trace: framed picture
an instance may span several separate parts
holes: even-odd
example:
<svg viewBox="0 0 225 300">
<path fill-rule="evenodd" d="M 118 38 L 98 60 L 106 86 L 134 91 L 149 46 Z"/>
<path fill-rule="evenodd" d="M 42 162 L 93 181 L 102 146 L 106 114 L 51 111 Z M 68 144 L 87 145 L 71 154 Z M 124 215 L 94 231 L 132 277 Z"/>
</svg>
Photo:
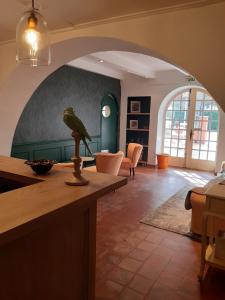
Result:
<svg viewBox="0 0 225 300">
<path fill-rule="evenodd" d="M 138 127 L 138 120 L 130 120 L 130 128 L 133 129 L 137 129 Z"/>
<path fill-rule="evenodd" d="M 133 113 L 140 113 L 141 111 L 141 102 L 139 101 L 131 101 L 130 104 L 130 111 Z"/>
</svg>

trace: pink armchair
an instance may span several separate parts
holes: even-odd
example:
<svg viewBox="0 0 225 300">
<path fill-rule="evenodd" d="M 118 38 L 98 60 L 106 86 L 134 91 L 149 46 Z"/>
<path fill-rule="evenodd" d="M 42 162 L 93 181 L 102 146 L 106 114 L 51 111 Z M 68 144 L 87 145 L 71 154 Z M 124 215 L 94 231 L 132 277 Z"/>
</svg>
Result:
<svg viewBox="0 0 225 300">
<path fill-rule="evenodd" d="M 133 170 L 133 176 L 135 176 L 135 169 L 140 158 L 143 148 L 144 147 L 140 144 L 134 143 L 129 143 L 128 146 L 127 153 L 127 157 L 123 158 L 121 166 L 121 169 L 129 169 L 130 171 L 130 177 Z"/>
<path fill-rule="evenodd" d="M 87 170 L 91 171 L 95 171 L 103 173 L 105 173 L 117 176 L 119 171 L 124 154 L 122 151 L 118 151 L 117 153 L 107 153 L 101 152 L 96 154 L 96 168 L 95 166 L 84 168 Z"/>
</svg>

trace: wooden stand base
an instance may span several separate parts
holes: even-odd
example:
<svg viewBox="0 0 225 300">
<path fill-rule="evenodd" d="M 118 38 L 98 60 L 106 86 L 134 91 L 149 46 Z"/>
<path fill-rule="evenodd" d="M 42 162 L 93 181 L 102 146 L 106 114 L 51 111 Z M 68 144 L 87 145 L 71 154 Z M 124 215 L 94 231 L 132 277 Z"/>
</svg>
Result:
<svg viewBox="0 0 225 300">
<path fill-rule="evenodd" d="M 68 185 L 73 186 L 81 186 L 86 185 L 90 182 L 84 178 L 81 174 L 81 158 L 79 157 L 74 157 L 76 158 L 72 158 L 72 160 L 74 164 L 74 170 L 73 175 L 74 177 L 64 182 Z"/>
<path fill-rule="evenodd" d="M 86 185 L 90 182 L 83 177 L 81 175 L 79 178 L 75 176 L 75 172 L 73 172 L 74 176 L 75 177 L 70 179 L 72 180 L 69 180 L 65 181 L 66 184 L 72 186 L 79 186 Z"/>
</svg>

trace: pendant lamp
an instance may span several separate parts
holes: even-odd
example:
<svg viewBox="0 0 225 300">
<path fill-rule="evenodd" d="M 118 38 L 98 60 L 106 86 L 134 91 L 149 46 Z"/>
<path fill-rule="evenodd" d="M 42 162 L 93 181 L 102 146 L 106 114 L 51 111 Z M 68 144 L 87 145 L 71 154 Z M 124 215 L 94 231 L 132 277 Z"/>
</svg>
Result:
<svg viewBox="0 0 225 300">
<path fill-rule="evenodd" d="M 51 59 L 50 46 L 47 27 L 47 24 L 44 18 L 40 13 L 39 10 L 34 7 L 34 0 L 32 0 L 32 9 L 24 13 L 19 22 L 17 26 L 16 33 L 16 41 L 17 51 L 16 60 L 21 63 L 29 65 L 33 67 L 40 66 L 46 66 L 51 63 Z"/>
</svg>

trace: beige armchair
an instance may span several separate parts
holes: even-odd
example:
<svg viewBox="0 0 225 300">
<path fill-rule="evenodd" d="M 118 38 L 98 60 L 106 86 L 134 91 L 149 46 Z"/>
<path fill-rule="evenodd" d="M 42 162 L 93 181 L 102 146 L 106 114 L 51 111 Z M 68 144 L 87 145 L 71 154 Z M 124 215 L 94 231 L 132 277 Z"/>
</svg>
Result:
<svg viewBox="0 0 225 300">
<path fill-rule="evenodd" d="M 87 170 L 97 172 L 105 173 L 117 176 L 119 171 L 124 154 L 122 151 L 118 151 L 117 153 L 109 153 L 101 152 L 96 154 L 96 166 L 88 167 L 84 169 Z"/>
<path fill-rule="evenodd" d="M 205 194 L 208 188 L 223 181 L 223 176 L 217 176 L 212 179 L 203 187 L 196 187 L 191 190 L 189 201 L 190 199 L 190 204 L 191 205 L 186 207 L 186 202 L 185 203 L 186 210 L 192 208 L 191 227 L 190 229 L 193 233 L 201 235 L 202 233 L 202 221 L 206 203 L 206 196 Z M 215 235 L 219 229 L 221 229 L 225 230 L 225 221 L 223 220 L 218 219 L 210 217 L 209 218 L 207 224 L 207 234 L 210 235 Z M 221 168 L 220 173 L 222 174 L 225 170 L 225 162 L 224 160 L 221 164 Z M 186 201 L 187 201 L 189 199 L 187 197 Z"/>
<path fill-rule="evenodd" d="M 133 170 L 133 176 L 135 176 L 135 169 L 137 165 L 141 155 L 143 148 L 144 147 L 140 144 L 134 143 L 129 143 L 128 146 L 127 153 L 127 157 L 123 158 L 121 166 L 121 169 L 129 169 L 130 171 L 130 177 L 132 172 Z"/>
<path fill-rule="evenodd" d="M 203 214 L 205 209 L 206 201 L 206 197 L 205 195 L 192 192 L 191 195 L 190 199 L 192 207 L 191 229 L 191 232 L 201 235 L 202 233 L 202 222 Z M 225 230 L 225 221 L 223 220 L 218 219 L 210 217 L 209 218 L 207 225 L 207 233 L 209 236 L 214 235 L 218 232 L 219 229 Z"/>
</svg>

